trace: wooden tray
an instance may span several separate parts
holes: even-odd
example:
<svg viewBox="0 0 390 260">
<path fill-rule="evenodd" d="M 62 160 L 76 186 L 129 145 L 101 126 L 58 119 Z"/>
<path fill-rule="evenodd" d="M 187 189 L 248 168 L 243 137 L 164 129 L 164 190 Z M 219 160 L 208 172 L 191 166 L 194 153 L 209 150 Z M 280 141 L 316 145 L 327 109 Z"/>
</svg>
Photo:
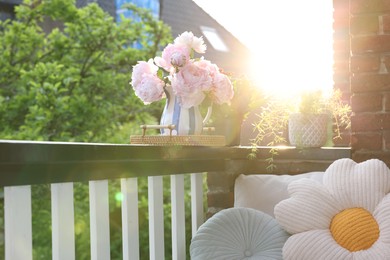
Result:
<svg viewBox="0 0 390 260">
<path fill-rule="evenodd" d="M 226 144 L 225 136 L 219 135 L 173 135 L 172 130 L 176 127 L 173 125 L 143 125 L 139 126 L 143 129 L 143 135 L 134 135 L 130 136 L 130 143 L 133 144 L 159 145 L 171 145 L 194 146 L 225 146 Z M 146 129 L 160 129 L 165 128 L 170 130 L 170 135 L 146 135 Z M 203 128 L 204 132 L 212 133 L 210 132 L 215 131 L 214 127 L 207 127 Z"/>
<path fill-rule="evenodd" d="M 138 135 L 130 136 L 130 143 L 133 144 L 161 145 L 171 145 L 194 146 L 226 146 L 225 136 L 219 135 L 196 135 L 180 136 L 168 135 L 164 136 L 160 135 L 154 135 L 146 136 Z"/>
</svg>

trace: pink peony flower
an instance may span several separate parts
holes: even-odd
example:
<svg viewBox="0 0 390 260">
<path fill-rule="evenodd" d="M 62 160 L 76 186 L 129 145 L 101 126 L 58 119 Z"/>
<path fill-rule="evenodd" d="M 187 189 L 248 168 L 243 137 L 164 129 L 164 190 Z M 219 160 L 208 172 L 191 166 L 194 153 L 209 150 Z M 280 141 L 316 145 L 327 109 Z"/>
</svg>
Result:
<svg viewBox="0 0 390 260">
<path fill-rule="evenodd" d="M 161 100 L 163 96 L 164 92 L 164 87 L 165 83 L 157 75 L 158 67 L 154 64 L 152 58 L 147 62 L 142 61 L 133 67 L 132 79 L 131 84 L 132 85 L 136 95 L 146 104 L 156 101 Z"/>
<path fill-rule="evenodd" d="M 175 67 L 181 67 L 183 66 L 189 61 L 190 57 L 190 51 L 188 47 L 184 45 L 180 45 L 168 44 L 164 49 L 162 53 L 162 57 L 156 57 L 154 60 L 157 66 L 161 67 L 167 71 L 170 72 Z"/>
<path fill-rule="evenodd" d="M 188 57 L 180 53 L 176 52 L 172 54 L 171 59 L 171 64 L 175 67 L 181 67 L 185 65 L 189 59 L 189 55 Z"/>
<path fill-rule="evenodd" d="M 219 67 L 215 64 L 214 64 L 207 60 L 202 59 L 197 62 L 198 66 L 208 70 L 211 77 L 213 81 L 212 85 L 207 89 L 204 89 L 204 91 L 210 91 L 211 98 L 214 102 L 218 104 L 229 103 L 232 98 L 233 98 L 234 92 L 232 84 L 230 80 L 226 75 L 221 73 Z"/>
<path fill-rule="evenodd" d="M 227 103 L 230 104 L 230 100 L 234 97 L 234 92 L 232 84 L 230 80 L 227 75 L 220 73 L 219 73 L 214 76 L 213 81 L 212 95 L 211 93 L 212 100 L 216 103 L 219 104 Z"/>
<path fill-rule="evenodd" d="M 175 45 L 182 45 L 186 46 L 191 49 L 194 49 L 195 52 L 200 53 L 205 53 L 206 49 L 206 46 L 202 37 L 198 37 L 194 36 L 192 32 L 188 32 L 186 31 L 179 35 L 174 41 Z"/>
<path fill-rule="evenodd" d="M 156 57 L 147 61 L 149 62 L 141 61 L 133 67 L 131 82 L 136 95 L 146 104 L 160 100 L 164 95 L 164 87 L 171 86 L 174 94 L 178 97 L 181 107 L 188 108 L 200 105 L 207 95 L 214 102 L 218 104 L 229 103 L 233 96 L 233 87 L 228 77 L 220 72 L 218 66 L 203 58 L 203 57 L 198 60 L 193 59 L 193 52 L 204 53 L 206 48 L 202 37 L 195 37 L 192 32 L 184 32 L 177 37 L 173 44 L 168 44 L 163 51 L 161 57 Z M 163 79 L 159 72 L 160 68 L 168 72 Z"/>
<path fill-rule="evenodd" d="M 181 98 L 180 103 L 183 107 L 187 108 L 199 105 L 204 100 L 205 96 L 204 90 L 211 88 L 212 83 L 212 79 L 208 70 L 196 65 L 199 63 L 196 62 L 185 65 L 178 73 L 172 75 L 171 81 L 173 90 L 175 94 Z"/>
<path fill-rule="evenodd" d="M 144 74 L 144 76 L 140 83 L 138 85 L 134 86 L 135 93 L 144 103 L 145 104 L 149 104 L 153 102 L 161 100 L 164 94 L 164 89 L 165 83 L 161 79 L 156 76 L 158 75 L 148 74 Z"/>
<path fill-rule="evenodd" d="M 142 80 L 145 74 L 152 74 L 156 75 L 158 70 L 158 67 L 153 63 L 153 59 L 149 59 L 148 62 L 143 61 L 139 61 L 137 65 L 133 66 L 133 70 L 131 78 L 132 79 L 131 84 L 134 87 L 138 85 Z"/>
<path fill-rule="evenodd" d="M 204 69 L 208 71 L 211 78 L 214 79 L 214 77 L 220 73 L 218 66 L 215 64 L 214 64 L 207 60 L 204 60 L 203 58 L 198 61 L 194 63 L 199 67 Z M 207 89 L 203 89 L 204 91 L 208 91 L 211 90 L 211 84 Z"/>
</svg>

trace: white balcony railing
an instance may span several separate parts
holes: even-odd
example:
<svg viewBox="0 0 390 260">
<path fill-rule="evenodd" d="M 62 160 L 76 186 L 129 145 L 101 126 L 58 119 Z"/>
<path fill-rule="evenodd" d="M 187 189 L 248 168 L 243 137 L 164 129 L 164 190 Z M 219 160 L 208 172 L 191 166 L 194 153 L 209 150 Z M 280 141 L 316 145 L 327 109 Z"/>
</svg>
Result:
<svg viewBox="0 0 390 260">
<path fill-rule="evenodd" d="M 4 188 L 5 228 L 5 259 L 32 259 L 33 252 L 32 241 L 31 185 L 22 186 L 8 186 Z M 75 259 L 73 183 L 65 183 L 51 184 L 52 251 L 53 259 L 64 259 L 68 260 Z M 90 229 L 91 259 L 110 259 L 110 238 L 109 225 L 108 180 L 89 181 L 90 219 Z M 129 260 L 140 259 L 139 250 L 138 203 L 138 195 L 137 178 L 121 179 L 122 205 L 122 223 L 123 259 Z M 164 229 L 162 176 L 148 177 L 148 182 L 150 255 L 150 259 L 164 259 Z M 172 226 L 172 241 L 172 259 L 186 259 L 185 219 L 184 204 L 184 175 L 179 175 L 171 176 Z M 196 231 L 203 221 L 203 198 L 202 173 L 197 174 L 191 174 L 192 222 L 193 231 Z"/>
<path fill-rule="evenodd" d="M 91 259 L 110 259 L 110 240 L 108 179 L 119 178 L 121 185 L 122 203 L 121 207 L 122 217 L 122 237 L 123 259 L 140 259 L 139 240 L 140 235 L 138 213 L 138 178 L 143 177 L 148 179 L 149 245 L 149 259 L 165 259 L 164 243 L 172 243 L 172 259 L 188 259 L 185 230 L 185 221 L 191 221 L 193 235 L 203 222 L 204 215 L 203 206 L 203 172 L 209 170 L 223 170 L 224 148 L 219 148 L 217 153 L 213 153 L 214 148 L 198 147 L 150 147 L 143 146 L 66 143 L 1 141 L 0 146 L 0 180 L 4 190 L 4 210 L 5 260 L 27 260 L 33 258 L 31 192 L 31 184 L 40 183 L 51 183 L 52 259 L 61 259 L 68 260 L 75 259 L 75 243 L 73 181 L 89 180 L 90 250 Z M 170 178 L 171 200 L 171 219 L 172 241 L 164 241 L 163 184 L 163 175 L 172 174 Z M 184 174 L 190 174 L 191 186 L 191 220 L 185 220 L 184 181 Z M 193 170 L 201 170 L 200 173 L 191 173 Z"/>
<path fill-rule="evenodd" d="M 145 257 L 140 257 L 140 235 L 145 231 L 139 229 L 139 190 L 138 186 L 140 178 L 147 178 L 148 186 L 149 238 L 149 260 L 165 259 L 164 243 L 171 243 L 172 259 L 184 260 L 189 259 L 188 250 L 189 245 L 186 241 L 185 226 L 191 222 L 192 236 L 203 222 L 205 213 L 203 209 L 203 173 L 208 172 L 221 173 L 221 179 L 233 172 L 264 172 L 266 160 L 248 160 L 250 148 L 240 147 L 147 146 L 126 145 L 11 141 L 0 140 L 0 184 L 4 190 L 4 222 L 5 260 L 26 260 L 33 259 L 33 246 L 31 185 L 45 183 L 51 186 L 51 221 L 52 259 L 61 260 L 69 260 L 76 259 L 75 241 L 74 182 L 88 182 L 89 188 L 90 242 L 90 255 L 93 260 L 110 260 L 109 190 L 109 179 L 121 180 L 122 254 L 125 260 L 137 260 Z M 309 154 L 295 153 L 296 161 L 291 164 L 291 153 L 287 152 L 282 162 L 284 166 L 288 165 L 292 170 L 316 168 L 324 158 L 317 150 Z M 164 221 L 163 176 L 170 176 L 171 206 L 171 241 L 164 241 Z M 186 175 L 190 175 L 191 187 L 191 221 L 185 218 L 185 189 L 184 180 Z M 348 149 L 340 154 L 336 151 L 327 151 L 327 158 L 321 167 L 325 167 L 333 160 L 348 154 Z M 307 156 L 312 157 L 310 162 L 305 161 Z M 258 157 L 264 157 L 261 150 Z"/>
</svg>

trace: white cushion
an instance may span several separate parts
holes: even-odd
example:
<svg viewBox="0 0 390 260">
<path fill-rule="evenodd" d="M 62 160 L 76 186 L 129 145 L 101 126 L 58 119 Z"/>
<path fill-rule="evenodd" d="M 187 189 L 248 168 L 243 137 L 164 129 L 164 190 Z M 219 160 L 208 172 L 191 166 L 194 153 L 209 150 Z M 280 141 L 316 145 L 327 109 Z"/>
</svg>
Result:
<svg viewBox="0 0 390 260">
<path fill-rule="evenodd" d="M 230 208 L 219 212 L 209 219 L 201 226 L 192 240 L 190 247 L 191 260 L 215 260 L 238 259 L 265 259 L 282 260 L 282 249 L 284 244 L 289 236 L 287 232 L 282 229 L 275 219 L 268 215 L 259 211 L 247 208 Z"/>
<path fill-rule="evenodd" d="M 372 159 L 359 163 L 347 158 L 337 160 L 330 165 L 324 174 L 323 184 L 307 179 L 303 179 L 290 183 L 288 187 L 290 198 L 282 201 L 275 206 L 275 215 L 278 222 L 286 231 L 292 234 L 285 244 L 283 250 L 284 259 L 321 259 L 344 260 L 349 259 L 390 260 L 390 170 L 384 162 L 376 159 Z"/>
<path fill-rule="evenodd" d="M 322 183 L 322 180 L 324 172 L 312 172 L 308 173 L 295 175 L 265 175 L 261 174 L 255 175 L 244 175 L 242 174 L 237 177 L 234 188 L 234 207 L 243 207 L 256 209 L 274 217 L 274 208 L 276 204 L 285 199 L 289 198 L 289 195 L 287 191 L 288 184 L 293 181 L 305 178 L 312 179 Z"/>
</svg>

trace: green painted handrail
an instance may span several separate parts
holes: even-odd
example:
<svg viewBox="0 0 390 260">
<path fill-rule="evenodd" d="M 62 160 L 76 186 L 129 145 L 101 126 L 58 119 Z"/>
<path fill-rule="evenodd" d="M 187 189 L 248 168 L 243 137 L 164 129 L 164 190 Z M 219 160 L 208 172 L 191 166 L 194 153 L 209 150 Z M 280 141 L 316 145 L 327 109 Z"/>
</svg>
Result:
<svg viewBox="0 0 390 260">
<path fill-rule="evenodd" d="M 46 142 L 0 140 L 0 186 L 23 185 L 46 183 L 71 182 L 106 179 L 164 175 L 199 172 L 224 172 L 230 170 L 235 161 L 250 165 L 254 164 L 257 160 L 251 161 L 248 157 L 251 147 L 216 147 L 194 146 L 160 146 L 82 143 Z M 342 149 L 321 149 L 317 148 L 305 154 L 293 149 L 280 150 L 280 159 L 291 159 L 332 160 L 344 157 L 349 157 L 350 148 Z M 258 152 L 258 158 L 266 158 L 270 148 L 261 148 Z"/>
</svg>

